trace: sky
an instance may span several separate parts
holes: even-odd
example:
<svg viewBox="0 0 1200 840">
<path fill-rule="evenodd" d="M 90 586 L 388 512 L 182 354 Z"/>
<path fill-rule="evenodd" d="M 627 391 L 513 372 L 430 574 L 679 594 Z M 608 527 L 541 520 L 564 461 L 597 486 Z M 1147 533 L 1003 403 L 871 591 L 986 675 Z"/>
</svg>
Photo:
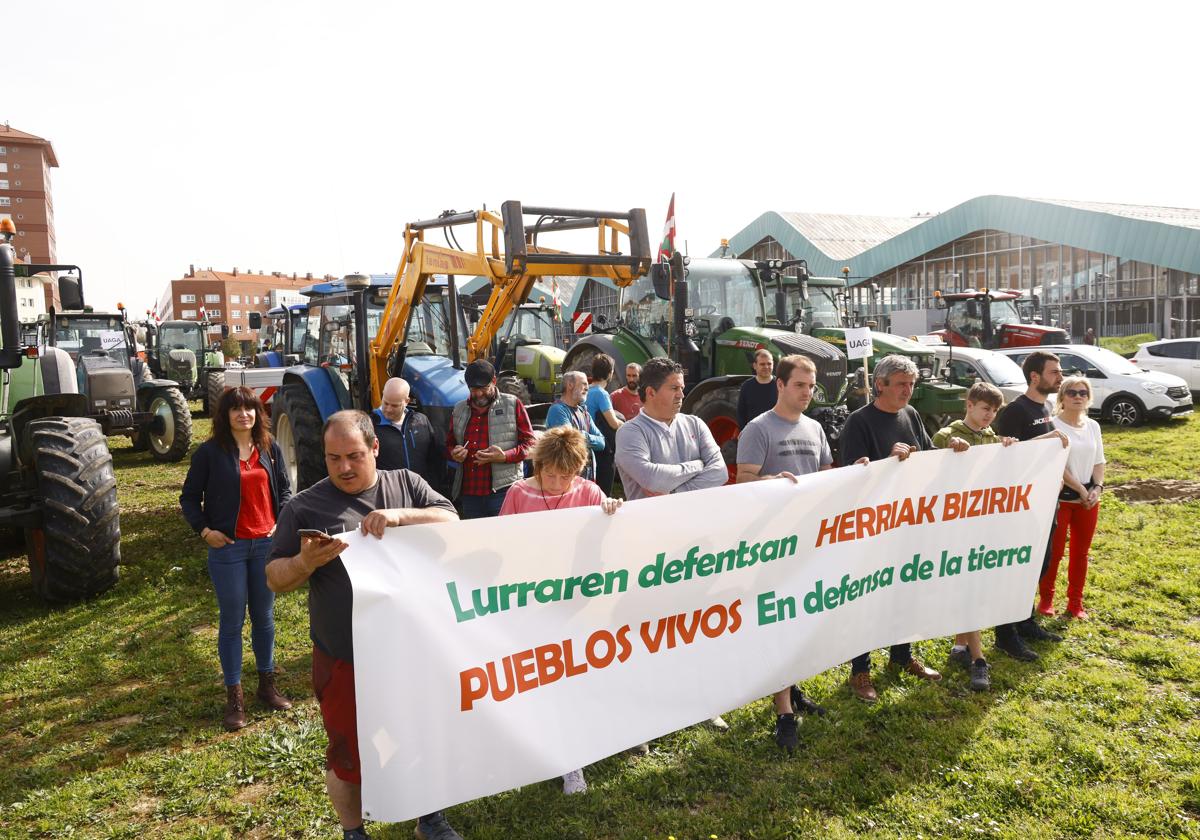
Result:
<svg viewBox="0 0 1200 840">
<path fill-rule="evenodd" d="M 652 242 L 659 238 L 671 193 L 676 193 L 677 244 L 704 256 L 767 210 L 906 216 L 941 211 L 984 193 L 1197 208 L 1196 12 L 1184 3 L 873 3 L 459 2 L 455 3 L 239 0 L 202 3 L 27 0 L 6 7 L 0 120 L 52 141 L 61 167 L 52 173 L 59 261 L 83 266 L 89 303 L 101 309 L 122 301 L 135 313 L 151 307 L 169 282 L 195 267 L 325 274 L 395 271 L 406 222 L 518 200 L 525 204 L 611 210 L 646 208 Z"/>
</svg>

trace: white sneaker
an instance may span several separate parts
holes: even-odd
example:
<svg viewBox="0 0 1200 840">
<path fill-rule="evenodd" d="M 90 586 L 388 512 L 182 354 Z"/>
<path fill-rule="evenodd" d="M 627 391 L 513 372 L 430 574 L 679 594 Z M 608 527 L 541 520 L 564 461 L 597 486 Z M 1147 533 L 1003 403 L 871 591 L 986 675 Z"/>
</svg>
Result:
<svg viewBox="0 0 1200 840">
<path fill-rule="evenodd" d="M 563 784 L 563 793 L 567 795 L 583 793 L 587 791 L 588 787 L 581 768 L 570 772 L 562 776 Z"/>
<path fill-rule="evenodd" d="M 711 726 L 719 730 L 724 731 L 729 729 L 728 725 L 720 715 L 714 717 L 709 721 Z"/>
</svg>

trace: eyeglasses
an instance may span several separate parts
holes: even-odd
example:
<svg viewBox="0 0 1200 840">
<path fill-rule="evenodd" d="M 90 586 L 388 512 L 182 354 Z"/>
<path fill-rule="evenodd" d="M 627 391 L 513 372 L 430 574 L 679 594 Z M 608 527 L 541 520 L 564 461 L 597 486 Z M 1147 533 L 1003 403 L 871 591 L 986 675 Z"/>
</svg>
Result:
<svg viewBox="0 0 1200 840">
<path fill-rule="evenodd" d="M 1086 398 L 1090 396 L 1089 390 L 1084 389 L 1063 389 L 1063 395 L 1067 397 L 1073 397 Z"/>
</svg>

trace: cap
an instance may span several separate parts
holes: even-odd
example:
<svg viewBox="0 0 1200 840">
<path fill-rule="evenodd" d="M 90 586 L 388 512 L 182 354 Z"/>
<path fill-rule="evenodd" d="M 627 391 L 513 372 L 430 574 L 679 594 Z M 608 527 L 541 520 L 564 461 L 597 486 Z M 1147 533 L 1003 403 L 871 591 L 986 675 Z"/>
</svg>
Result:
<svg viewBox="0 0 1200 840">
<path fill-rule="evenodd" d="M 465 370 L 465 378 L 468 388 L 481 388 L 491 384 L 495 378 L 495 369 L 491 363 L 483 359 L 478 359 L 468 364 Z"/>
</svg>

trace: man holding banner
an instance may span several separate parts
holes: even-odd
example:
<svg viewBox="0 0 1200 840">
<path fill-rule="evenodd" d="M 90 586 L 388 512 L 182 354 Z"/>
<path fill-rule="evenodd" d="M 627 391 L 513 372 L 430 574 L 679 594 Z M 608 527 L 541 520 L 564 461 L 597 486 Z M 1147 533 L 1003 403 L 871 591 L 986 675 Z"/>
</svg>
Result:
<svg viewBox="0 0 1200 840">
<path fill-rule="evenodd" d="M 359 410 L 335 412 L 324 425 L 323 440 L 328 477 L 291 499 L 279 516 L 266 573 L 268 585 L 275 593 L 289 592 L 309 583 L 310 634 L 313 641 L 312 681 L 328 737 L 326 783 L 329 796 L 342 827 L 345 840 L 365 839 L 361 794 L 361 772 L 357 726 L 352 623 L 353 593 L 350 578 L 340 556 L 349 543 L 329 535 L 360 531 L 380 538 L 389 527 L 454 521 L 458 518 L 451 503 L 432 489 L 419 475 L 408 470 L 377 471 L 376 464 L 379 446 L 370 417 Z M 415 835 L 423 840 L 462 840 L 439 811 L 419 818 Z"/>
<path fill-rule="evenodd" d="M 904 462 L 912 452 L 934 449 L 918 411 L 909 405 L 919 372 L 915 364 L 905 356 L 890 355 L 880 361 L 874 371 L 875 398 L 873 402 L 853 412 L 847 420 L 841 438 L 841 463 L 855 462 L 865 457 L 871 461 L 883 460 L 894 456 Z M 853 693 L 863 702 L 874 703 L 879 698 L 870 678 L 870 651 L 853 658 L 849 684 Z M 910 643 L 891 645 L 889 664 L 924 680 L 939 681 L 942 675 L 913 657 Z M 957 452 L 965 451 L 969 445 L 960 438 L 952 437 L 946 446 Z"/>
<path fill-rule="evenodd" d="M 738 441 L 737 458 L 738 464 L 737 483 L 784 478 L 795 484 L 798 476 L 831 469 L 833 458 L 823 427 L 803 414 L 811 402 L 816 384 L 816 366 L 807 356 L 787 355 L 779 360 L 776 378 L 777 397 L 774 407 L 751 420 L 742 431 Z M 799 744 L 797 714 L 801 711 L 823 715 L 825 710 L 807 698 L 797 686 L 788 686 L 773 695 L 776 717 L 775 738 L 777 745 L 791 753 Z M 869 460 L 864 456 L 855 463 L 866 464 Z"/>
</svg>

